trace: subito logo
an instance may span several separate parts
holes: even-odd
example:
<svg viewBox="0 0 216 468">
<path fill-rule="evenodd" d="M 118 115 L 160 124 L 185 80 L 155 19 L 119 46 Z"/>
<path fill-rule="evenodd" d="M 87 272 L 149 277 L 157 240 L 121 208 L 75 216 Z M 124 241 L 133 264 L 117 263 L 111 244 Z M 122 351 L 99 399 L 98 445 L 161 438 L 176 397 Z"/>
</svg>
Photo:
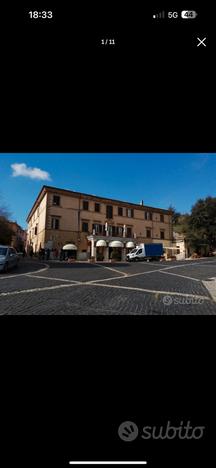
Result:
<svg viewBox="0 0 216 468">
<path fill-rule="evenodd" d="M 138 428 L 136 424 L 130 421 L 126 421 L 122 423 L 121 423 L 118 429 L 118 434 L 119 436 L 122 440 L 127 442 L 132 441 L 136 439 L 138 435 Z"/>
</svg>

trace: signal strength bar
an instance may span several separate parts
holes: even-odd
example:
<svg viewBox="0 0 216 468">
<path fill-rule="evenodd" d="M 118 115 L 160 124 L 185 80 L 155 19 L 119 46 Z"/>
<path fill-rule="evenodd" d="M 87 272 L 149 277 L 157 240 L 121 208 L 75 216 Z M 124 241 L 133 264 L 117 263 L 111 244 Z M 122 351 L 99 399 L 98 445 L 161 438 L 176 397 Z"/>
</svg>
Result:
<svg viewBox="0 0 216 468">
<path fill-rule="evenodd" d="M 161 11 L 161 12 L 154 14 L 153 13 L 153 18 L 156 19 L 164 19 L 165 17 L 165 11 Z"/>
</svg>

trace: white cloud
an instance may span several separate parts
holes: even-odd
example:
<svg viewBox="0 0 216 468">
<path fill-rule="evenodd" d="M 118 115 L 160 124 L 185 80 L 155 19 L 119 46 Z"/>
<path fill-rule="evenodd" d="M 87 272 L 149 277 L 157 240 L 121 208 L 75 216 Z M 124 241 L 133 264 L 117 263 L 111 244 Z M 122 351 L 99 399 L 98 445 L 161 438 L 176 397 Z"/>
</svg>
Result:
<svg viewBox="0 0 216 468">
<path fill-rule="evenodd" d="M 50 174 L 46 171 L 42 170 L 39 168 L 35 168 L 29 167 L 24 163 L 15 163 L 11 165 L 12 171 L 13 169 L 12 176 L 15 177 L 20 177 L 18 176 L 28 177 L 32 179 L 43 180 L 51 180 Z"/>
</svg>

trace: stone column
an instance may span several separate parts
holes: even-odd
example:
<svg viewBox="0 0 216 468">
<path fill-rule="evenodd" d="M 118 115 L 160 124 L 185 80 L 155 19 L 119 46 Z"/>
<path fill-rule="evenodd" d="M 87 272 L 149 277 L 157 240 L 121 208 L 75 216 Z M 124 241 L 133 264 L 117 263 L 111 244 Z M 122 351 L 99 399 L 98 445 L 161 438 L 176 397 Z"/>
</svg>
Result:
<svg viewBox="0 0 216 468">
<path fill-rule="evenodd" d="M 95 242 L 93 238 L 91 241 L 91 256 L 96 257 L 96 251 Z"/>
<path fill-rule="evenodd" d="M 125 261 L 126 259 L 126 248 L 124 244 L 124 248 L 122 250 L 122 261 Z"/>
<path fill-rule="evenodd" d="M 104 247 L 104 259 L 107 263 L 109 260 L 109 248 L 107 244 L 107 247 Z"/>
</svg>

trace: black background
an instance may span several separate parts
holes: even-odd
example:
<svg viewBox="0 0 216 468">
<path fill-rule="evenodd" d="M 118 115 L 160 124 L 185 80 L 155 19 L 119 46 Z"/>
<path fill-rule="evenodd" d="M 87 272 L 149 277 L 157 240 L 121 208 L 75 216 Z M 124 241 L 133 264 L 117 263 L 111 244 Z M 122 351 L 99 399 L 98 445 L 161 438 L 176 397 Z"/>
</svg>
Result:
<svg viewBox="0 0 216 468">
<path fill-rule="evenodd" d="M 6 455 L 5 467 L 20 462 L 22 466 L 68 466 L 68 460 L 148 460 L 148 466 L 210 466 L 213 454 L 215 391 L 214 381 L 214 317 L 90 317 L 1 317 L 0 330 L 1 362 L 1 456 Z M 54 20 L 48 24 L 41 21 L 30 21 L 27 11 L 41 7 L 37 5 L 1 9 L 1 128 L 0 151 L 5 152 L 58 151 L 62 152 L 187 151 L 203 152 L 215 151 L 214 120 L 211 116 L 215 101 L 213 81 L 215 35 L 210 21 L 215 17 L 211 9 L 199 10 L 200 18 L 192 23 L 171 22 L 155 23 L 151 15 L 165 6 L 146 8 L 142 14 L 141 2 L 127 8 L 122 1 L 117 8 L 114 2 L 101 2 L 87 7 L 82 1 L 74 6 L 53 7 L 41 5 L 42 9 L 54 10 Z M 117 437 L 118 424 L 126 420 L 134 421 L 139 426 L 165 424 L 169 420 L 177 425 L 182 420 L 206 426 L 205 438 L 200 441 L 145 442 L 140 439 L 126 444 Z M 201 34 L 208 36 L 208 48 L 196 48 L 196 37 Z M 104 48 L 99 41 L 106 36 L 116 37 L 116 46 Z"/>
<path fill-rule="evenodd" d="M 37 7 L 33 5 L 2 9 L 0 36 L 2 46 L 1 69 L 2 92 L 1 111 L 1 151 L 8 151 L 132 151 L 214 151 L 214 124 L 209 115 L 214 108 L 214 61 L 215 43 L 213 7 L 202 9 L 191 6 L 199 12 L 197 20 L 156 20 L 152 18 L 154 13 L 163 9 L 179 12 L 182 8 L 161 6 L 143 7 L 142 2 L 138 0 L 135 5 L 126 6 L 124 2 L 104 2 L 87 2 L 79 1 L 72 5 L 53 8 L 53 20 L 30 19 L 28 11 Z M 117 46 L 101 46 L 101 38 L 115 38 Z M 197 37 L 207 36 L 207 47 L 197 47 Z"/>
</svg>

